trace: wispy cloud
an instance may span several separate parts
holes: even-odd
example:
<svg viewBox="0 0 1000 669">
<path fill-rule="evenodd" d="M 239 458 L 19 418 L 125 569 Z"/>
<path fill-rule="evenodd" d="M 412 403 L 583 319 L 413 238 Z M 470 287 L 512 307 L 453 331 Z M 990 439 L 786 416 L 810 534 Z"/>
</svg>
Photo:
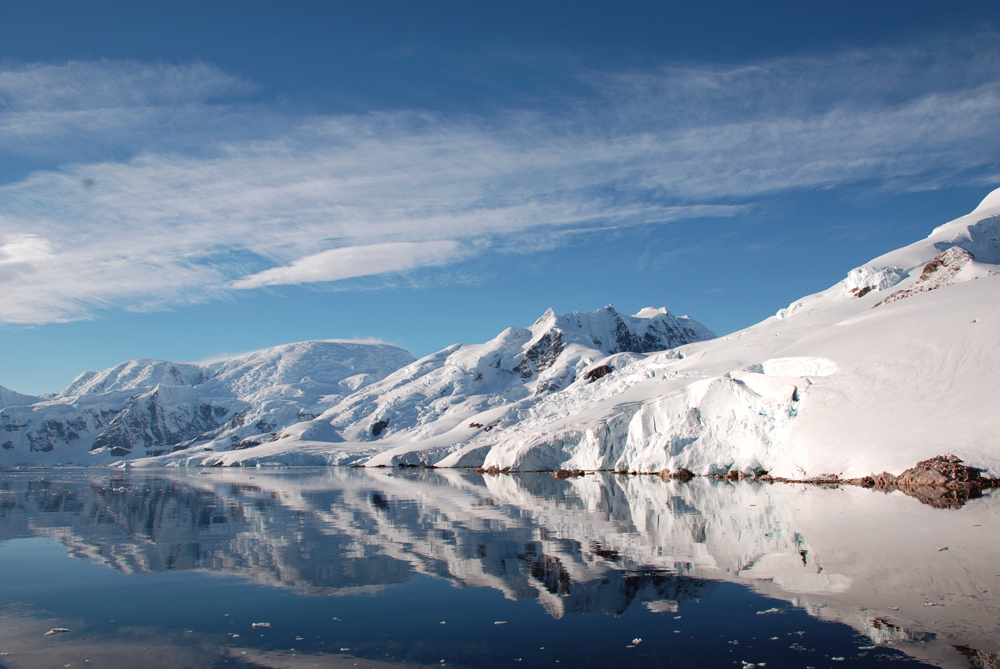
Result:
<svg viewBox="0 0 1000 669">
<path fill-rule="evenodd" d="M 650 72 L 585 74 L 593 90 L 593 103 L 555 117 L 539 111 L 501 111 L 487 118 L 411 112 L 337 116 L 293 115 L 244 101 L 252 86 L 209 65 L 154 65 L 105 61 L 0 69 L 0 148 L 43 157 L 61 166 L 0 186 L 0 323 L 34 323 L 88 318 L 103 308 L 147 309 L 217 298 L 230 292 L 265 286 L 332 281 L 446 264 L 484 252 L 550 247 L 581 231 L 735 215 L 767 195 L 868 180 L 898 189 L 954 183 L 975 170 L 996 169 L 1000 153 L 994 141 L 1000 122 L 997 40 L 986 35 L 974 51 L 950 43 L 893 51 L 854 51 L 824 58 L 792 59 L 729 68 L 669 67 Z"/>
<path fill-rule="evenodd" d="M 400 271 L 422 266 L 437 265 L 454 259 L 459 249 L 459 243 L 447 240 L 426 242 L 393 242 L 331 249 L 297 259 L 287 266 L 272 268 L 240 279 L 229 284 L 234 289 L 249 289 L 267 286 L 333 281 L 356 277 Z"/>
</svg>

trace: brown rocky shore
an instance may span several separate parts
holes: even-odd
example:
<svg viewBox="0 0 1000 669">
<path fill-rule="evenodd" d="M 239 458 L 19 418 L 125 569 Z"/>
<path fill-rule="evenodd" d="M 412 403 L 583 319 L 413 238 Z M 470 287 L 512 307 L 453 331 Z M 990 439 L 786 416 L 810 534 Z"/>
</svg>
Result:
<svg viewBox="0 0 1000 669">
<path fill-rule="evenodd" d="M 959 508 L 969 500 L 980 496 L 983 490 L 1000 486 L 1000 480 L 982 476 L 981 470 L 964 464 L 961 459 L 953 455 L 941 455 L 923 461 L 897 475 L 886 472 L 855 478 L 842 479 L 835 475 L 827 475 L 806 479 L 795 479 L 771 476 L 765 471 L 749 472 L 731 471 L 724 475 L 715 475 L 716 479 L 735 480 L 751 480 L 769 483 L 801 483 L 827 486 L 850 485 L 873 489 L 888 493 L 897 490 L 937 508 Z M 682 468 L 676 471 L 646 472 L 621 471 L 612 473 L 635 475 L 645 474 L 657 475 L 664 480 L 675 480 L 683 482 L 700 476 L 686 469 Z M 555 479 L 560 480 L 583 476 L 590 472 L 578 469 L 557 469 L 550 472 Z M 477 473 L 492 475 L 521 472 L 494 467 L 484 468 L 476 468 Z"/>
</svg>

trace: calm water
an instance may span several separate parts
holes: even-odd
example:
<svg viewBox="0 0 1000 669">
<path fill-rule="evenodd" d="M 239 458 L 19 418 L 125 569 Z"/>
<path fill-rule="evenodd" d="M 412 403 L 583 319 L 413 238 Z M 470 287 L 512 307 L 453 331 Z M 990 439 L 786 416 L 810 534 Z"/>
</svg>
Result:
<svg viewBox="0 0 1000 669">
<path fill-rule="evenodd" d="M 970 666 L 970 657 L 984 666 L 1000 647 L 1000 507 L 991 495 L 957 510 L 934 508 L 899 494 L 696 480 L 682 485 L 649 477 L 595 475 L 560 482 L 545 474 L 486 477 L 463 471 L 328 469 L 318 470 L 219 470 L 186 472 L 0 471 L 0 658 L 12 667 L 291 666 L 620 666 L 817 667 L 921 665 Z"/>
</svg>

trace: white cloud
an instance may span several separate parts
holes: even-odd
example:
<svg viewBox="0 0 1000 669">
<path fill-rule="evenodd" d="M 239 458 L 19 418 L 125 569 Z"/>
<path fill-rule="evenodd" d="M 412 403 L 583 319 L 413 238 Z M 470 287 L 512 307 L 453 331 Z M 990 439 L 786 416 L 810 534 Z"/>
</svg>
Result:
<svg viewBox="0 0 1000 669">
<path fill-rule="evenodd" d="M 211 65 L 200 63 L 181 65 L 102 60 L 90 62 L 71 61 L 64 64 L 0 65 L 0 148 L 6 155 L 67 162 L 120 159 L 140 150 L 194 151 L 222 136 L 259 136 L 270 119 L 245 104 L 212 104 L 254 91 L 254 86 Z"/>
<path fill-rule="evenodd" d="M 894 51 L 855 51 L 822 59 L 791 59 L 731 68 L 671 67 L 653 72 L 588 75 L 598 102 L 554 119 L 534 112 L 500 112 L 488 119 L 415 112 L 295 117 L 236 101 L 218 102 L 252 87 L 208 65 L 176 66 L 105 62 L 0 69 L 0 146 L 62 164 L 0 187 L 0 322 L 33 323 L 90 317 L 103 308 L 151 309 L 220 297 L 233 289 L 336 280 L 443 265 L 485 250 L 548 248 L 581 231 L 739 214 L 764 196 L 801 189 L 830 188 L 864 179 L 898 188 L 956 183 L 978 168 L 995 171 L 1000 152 L 994 140 L 1000 123 L 1000 84 L 996 42 L 984 37 L 972 51 L 949 45 Z"/>
<path fill-rule="evenodd" d="M 229 284 L 234 289 L 247 289 L 269 286 L 334 281 L 350 278 L 400 271 L 420 266 L 439 265 L 454 259 L 459 255 L 460 245 L 452 240 L 431 242 L 396 242 L 331 249 L 297 259 L 287 266 L 272 268 L 240 279 Z"/>
</svg>

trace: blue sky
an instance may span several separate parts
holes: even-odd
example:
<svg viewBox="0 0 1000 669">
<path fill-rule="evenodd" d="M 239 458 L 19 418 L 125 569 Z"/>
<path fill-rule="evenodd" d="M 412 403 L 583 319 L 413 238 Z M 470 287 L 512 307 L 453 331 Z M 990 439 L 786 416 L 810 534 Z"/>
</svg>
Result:
<svg viewBox="0 0 1000 669">
<path fill-rule="evenodd" d="M 1000 180 L 1000 5 L 994 2 L 458 2 L 90 2 L 3 0 L 0 11 L 0 385 L 26 393 L 57 392 L 79 373 L 139 357 L 197 361 L 307 338 L 375 338 L 424 355 L 456 342 L 484 342 L 509 325 L 528 325 L 547 308 L 590 311 L 611 303 L 624 313 L 655 305 L 690 315 L 721 334 L 759 322 L 792 300 L 833 284 L 859 263 L 924 236 L 935 226 L 970 211 Z"/>
</svg>

